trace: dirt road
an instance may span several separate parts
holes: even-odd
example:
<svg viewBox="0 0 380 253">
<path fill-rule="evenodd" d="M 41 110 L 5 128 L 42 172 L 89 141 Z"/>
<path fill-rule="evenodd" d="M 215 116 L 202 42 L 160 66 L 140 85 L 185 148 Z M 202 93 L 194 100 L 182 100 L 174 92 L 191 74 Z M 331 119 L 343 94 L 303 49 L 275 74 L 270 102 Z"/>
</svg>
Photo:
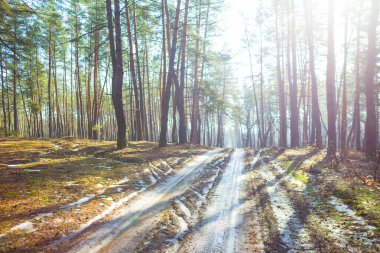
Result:
<svg viewBox="0 0 380 253">
<path fill-rule="evenodd" d="M 221 151 L 221 149 L 217 149 L 199 156 L 192 161 L 182 170 L 177 174 L 171 177 L 153 189 L 142 194 L 136 199 L 121 209 L 113 216 L 113 220 L 85 233 L 70 243 L 74 246 L 69 252 L 133 252 L 138 244 L 149 230 L 158 220 L 158 218 L 162 211 L 175 199 L 191 186 L 192 182 L 200 176 L 207 164 L 214 160 Z"/>
<path fill-rule="evenodd" d="M 239 208 L 240 206 L 239 199 L 241 188 L 241 176 L 244 165 L 244 153 L 243 149 L 237 149 L 233 154 L 229 163 L 219 183 L 216 187 L 215 191 L 210 200 L 204 215 L 195 230 L 196 232 L 191 240 L 185 243 L 180 252 L 235 252 L 236 247 L 238 225 L 240 221 L 239 216 Z"/>
<path fill-rule="evenodd" d="M 231 150 L 223 150 L 218 149 L 196 157 L 177 174 L 169 177 L 154 188 L 140 194 L 137 198 L 118 210 L 111 221 L 99 224 L 70 240 L 61 251 L 81 252 L 216 252 L 379 252 L 379 238 L 374 227 L 335 197 L 325 198 L 315 190 L 318 186 L 313 175 L 298 173 L 297 168 L 315 163 L 321 154 L 314 152 L 274 153 L 270 150 L 239 149 Z"/>
</svg>

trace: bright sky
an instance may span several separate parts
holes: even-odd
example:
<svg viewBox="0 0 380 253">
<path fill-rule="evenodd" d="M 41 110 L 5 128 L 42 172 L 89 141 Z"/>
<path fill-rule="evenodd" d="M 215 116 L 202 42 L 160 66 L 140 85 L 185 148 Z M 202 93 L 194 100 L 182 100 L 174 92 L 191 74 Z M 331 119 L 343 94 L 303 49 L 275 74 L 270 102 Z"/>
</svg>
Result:
<svg viewBox="0 0 380 253">
<path fill-rule="evenodd" d="M 232 58 L 231 63 L 236 67 L 236 75 L 241 82 L 240 85 L 242 86 L 244 82 L 244 77 L 250 76 L 249 60 L 247 50 L 244 43 L 245 35 L 245 30 L 244 19 L 248 24 L 248 30 L 252 32 L 257 36 L 258 34 L 258 26 L 255 20 L 257 12 L 261 2 L 265 6 L 271 6 L 274 2 L 271 0 L 225 0 L 225 6 L 222 11 L 219 18 L 219 24 L 223 31 L 221 37 L 216 38 L 214 42 L 215 50 L 220 51 L 228 52 Z M 337 63 L 337 67 L 339 71 L 342 51 L 342 47 L 344 40 L 344 8 L 347 0 L 335 0 L 335 36 Z M 313 2 L 314 7 L 313 14 L 324 17 L 325 19 L 314 20 L 315 24 L 319 26 L 327 24 L 327 12 L 328 0 L 320 0 Z M 257 58 L 254 53 L 259 49 L 257 44 L 252 47 L 252 61 L 254 65 L 254 71 L 256 75 L 258 71 Z M 320 57 L 321 63 L 320 68 L 322 76 L 326 68 L 324 63 L 325 58 L 322 54 L 326 53 L 322 51 L 317 53 Z M 296 6 L 303 8 L 303 1 L 296 1 Z M 322 36 L 319 40 L 327 40 L 327 32 L 325 37 Z M 300 19 L 303 13 L 297 13 Z M 352 33 L 352 27 L 349 27 L 349 33 Z M 271 11 L 271 15 L 275 15 Z"/>
</svg>

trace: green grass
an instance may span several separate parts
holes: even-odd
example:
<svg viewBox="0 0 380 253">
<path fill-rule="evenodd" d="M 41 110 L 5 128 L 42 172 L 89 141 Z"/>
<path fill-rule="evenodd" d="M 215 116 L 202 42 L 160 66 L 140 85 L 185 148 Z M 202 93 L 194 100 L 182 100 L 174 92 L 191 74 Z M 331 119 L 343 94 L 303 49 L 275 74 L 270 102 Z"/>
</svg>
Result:
<svg viewBox="0 0 380 253">
<path fill-rule="evenodd" d="M 372 224 L 376 226 L 378 231 L 380 231 L 380 195 L 379 191 L 372 190 L 366 186 L 362 185 L 352 185 L 354 186 L 346 185 L 337 185 L 335 189 L 335 195 L 342 199 L 346 204 L 350 206 L 350 208 L 354 209 L 358 215 L 366 217 L 370 222 Z"/>
<path fill-rule="evenodd" d="M 295 172 L 293 176 L 295 180 L 297 180 L 301 182 L 305 185 L 307 185 L 309 181 L 309 174 L 306 172 L 302 170 L 298 170 L 300 171 Z"/>
<path fill-rule="evenodd" d="M 290 160 L 278 160 L 278 164 L 288 172 L 289 168 L 293 162 L 292 160 L 288 161 Z"/>
<path fill-rule="evenodd" d="M 18 192 L 5 192 L 4 195 L 4 197 L 12 199 L 17 199 L 21 198 L 21 194 Z"/>
</svg>

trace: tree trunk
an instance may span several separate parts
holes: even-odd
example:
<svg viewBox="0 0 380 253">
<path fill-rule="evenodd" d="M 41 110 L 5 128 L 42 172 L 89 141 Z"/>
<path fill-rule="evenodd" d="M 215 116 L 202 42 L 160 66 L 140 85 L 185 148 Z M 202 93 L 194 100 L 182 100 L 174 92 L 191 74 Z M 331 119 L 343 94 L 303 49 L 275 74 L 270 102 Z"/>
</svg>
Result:
<svg viewBox="0 0 380 253">
<path fill-rule="evenodd" d="M 75 31 L 76 37 L 75 44 L 76 50 L 75 48 L 76 60 L 76 67 L 77 87 L 77 131 L 78 137 L 82 138 L 84 134 L 83 127 L 84 127 L 83 116 L 83 106 L 82 97 L 81 76 L 80 72 L 79 55 L 79 30 L 78 17 L 76 17 Z"/>
<path fill-rule="evenodd" d="M 196 26 L 196 39 L 195 46 L 194 73 L 194 80 L 193 99 L 191 119 L 191 125 L 190 142 L 194 144 L 200 144 L 199 132 L 200 130 L 200 111 L 199 106 L 200 94 L 198 70 L 199 60 L 200 33 L 201 11 L 201 0 L 200 1 Z"/>
<path fill-rule="evenodd" d="M 98 77 L 99 55 L 99 46 L 100 32 L 96 31 L 94 35 L 94 45 L 95 49 L 94 54 L 94 62 L 93 91 L 94 89 L 93 98 L 93 106 L 92 127 L 92 136 L 95 141 L 99 138 L 98 134 L 100 130 L 98 126 L 99 111 L 98 100 Z M 96 21 L 98 18 L 98 1 L 96 1 Z"/>
<path fill-rule="evenodd" d="M 282 78 L 280 59 L 280 46 L 278 30 L 278 0 L 276 0 L 276 6 L 275 4 L 276 12 L 276 48 L 277 52 L 276 59 L 277 79 L 278 83 L 279 105 L 280 128 L 279 131 L 280 131 L 279 138 L 279 146 L 282 147 L 286 147 L 287 145 L 287 132 L 286 111 L 286 99 L 285 92 L 284 81 Z"/>
<path fill-rule="evenodd" d="M 334 14 L 335 0 L 330 0 L 328 3 L 328 48 L 327 63 L 326 86 L 327 103 L 328 121 L 328 143 L 327 156 L 331 158 L 335 156 L 336 152 L 336 98 L 335 75 L 335 61 L 334 38 Z"/>
<path fill-rule="evenodd" d="M 56 120 L 57 124 L 56 133 L 56 137 L 61 137 L 62 128 L 61 123 L 61 116 L 59 100 L 58 92 L 57 73 L 56 53 L 56 49 L 55 40 L 54 42 L 53 54 L 54 68 L 54 83 L 55 95 L 56 113 Z"/>
<path fill-rule="evenodd" d="M 349 1 L 347 0 L 345 8 L 345 20 L 344 51 L 344 62 L 343 66 L 342 95 L 342 100 L 341 121 L 341 130 L 340 143 L 340 147 L 343 153 L 347 152 L 346 151 L 346 147 L 347 127 L 347 72 L 347 66 L 348 44 L 348 15 Z"/>
<path fill-rule="evenodd" d="M 139 109 L 141 124 L 141 131 L 142 135 L 141 139 L 145 139 L 148 137 L 146 136 L 147 122 L 145 116 L 146 115 L 144 103 L 144 96 L 143 98 L 144 92 L 144 88 L 141 75 L 140 61 L 139 50 L 137 34 L 138 33 L 137 29 L 136 16 L 136 12 L 135 14 L 136 8 L 135 1 L 133 1 L 133 17 L 134 37 L 134 41 L 135 53 L 136 59 L 135 57 L 136 62 L 137 72 L 138 83 L 139 95 Z"/>
<path fill-rule="evenodd" d="M 292 69 L 292 74 L 291 83 L 289 83 L 290 107 L 290 115 L 291 121 L 290 119 L 291 142 L 291 147 L 299 147 L 299 114 L 297 102 L 297 66 L 296 43 L 295 19 L 295 9 L 294 4 L 295 0 L 291 0 L 291 22 L 290 20 L 291 26 L 290 28 L 291 32 L 290 34 L 291 38 L 291 47 Z"/>
<path fill-rule="evenodd" d="M 52 43 L 51 36 L 51 29 L 49 26 L 49 36 L 48 55 L 48 126 L 49 138 L 52 138 L 53 136 L 52 114 L 52 108 L 51 101 L 52 103 L 51 94 L 51 71 L 52 65 L 51 61 L 52 56 L 51 43 Z"/>
<path fill-rule="evenodd" d="M 180 82 L 178 92 L 178 101 L 179 125 L 179 129 L 178 133 L 179 137 L 179 143 L 182 144 L 187 143 L 187 134 L 186 119 L 185 108 L 184 95 L 185 79 L 186 57 L 187 37 L 187 33 L 189 5 L 189 0 L 186 0 L 185 7 L 185 12 L 183 24 L 183 29 L 181 43 L 181 55 L 180 78 Z"/>
<path fill-rule="evenodd" d="M 315 70 L 314 50 L 313 27 L 313 21 L 312 10 L 310 0 L 304 0 L 305 9 L 306 29 L 308 45 L 309 57 L 309 67 L 311 82 L 312 111 L 311 114 L 312 121 L 311 122 L 311 136 L 310 143 L 313 144 L 315 143 L 317 148 L 322 148 L 323 143 L 322 140 L 321 122 L 320 113 L 318 94 L 318 88 Z"/>
<path fill-rule="evenodd" d="M 135 110 L 136 128 L 137 140 L 139 141 L 143 140 L 142 124 L 141 111 L 142 110 L 139 99 L 138 86 L 136 76 L 136 72 L 134 58 L 133 45 L 133 41 L 131 29 L 131 24 L 129 14 L 129 10 L 128 1 L 126 0 L 125 3 L 126 14 L 127 28 L 128 37 L 129 49 L 129 57 L 130 63 L 129 61 L 130 71 L 131 76 L 134 92 Z"/>
<path fill-rule="evenodd" d="M 1 79 L 1 83 L 2 91 L 1 89 L 2 95 L 2 105 L 3 117 L 4 131 L 4 135 L 7 136 L 7 117 L 5 101 L 5 92 L 4 81 L 3 64 L 3 56 L 1 50 L 0 53 L 0 57 Z"/>
<path fill-rule="evenodd" d="M 17 64 L 16 43 L 17 25 L 15 21 L 14 28 L 14 36 L 13 55 L 13 99 L 14 125 L 14 131 L 17 133 L 19 130 L 18 116 L 17 99 L 17 88 L 16 90 L 17 82 Z"/>
<path fill-rule="evenodd" d="M 169 69 L 167 79 L 166 81 L 165 94 L 163 102 L 163 106 L 161 109 L 162 113 L 161 114 L 161 128 L 159 144 L 160 147 L 164 147 L 167 146 L 167 129 L 169 108 L 171 88 L 175 72 L 174 68 L 175 62 L 175 56 L 177 45 L 177 39 L 179 22 L 180 6 L 181 0 L 177 0 L 176 14 L 174 23 L 171 50 L 169 62 Z"/>
<path fill-rule="evenodd" d="M 106 0 L 107 17 L 108 25 L 108 36 L 110 47 L 111 56 L 112 62 L 113 73 L 112 78 L 112 100 L 115 111 L 118 130 L 117 131 L 117 148 L 122 149 L 126 147 L 126 123 L 123 108 L 122 92 L 123 76 L 123 70 L 122 47 L 121 37 L 120 16 L 120 7 L 119 0 L 114 0 L 114 6 L 115 10 L 114 19 L 114 23 L 112 12 L 111 0 Z M 115 37 L 114 34 L 114 29 L 115 31 Z"/>
<path fill-rule="evenodd" d="M 367 63 L 365 75 L 366 106 L 367 112 L 367 116 L 365 124 L 365 138 L 366 152 L 369 157 L 376 156 L 377 144 L 378 140 L 377 125 L 376 101 L 375 99 L 376 93 L 374 80 L 375 76 L 376 60 L 377 56 L 376 41 L 376 30 L 379 13 L 379 0 L 372 0 L 371 15 L 369 28 L 368 33 L 368 48 Z"/>
</svg>

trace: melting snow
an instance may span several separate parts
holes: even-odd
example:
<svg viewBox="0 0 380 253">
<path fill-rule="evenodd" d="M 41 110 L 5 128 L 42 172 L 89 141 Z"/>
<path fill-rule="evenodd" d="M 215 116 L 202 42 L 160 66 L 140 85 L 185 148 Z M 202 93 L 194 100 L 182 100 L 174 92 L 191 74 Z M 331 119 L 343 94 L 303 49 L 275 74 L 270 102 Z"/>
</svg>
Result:
<svg viewBox="0 0 380 253">
<path fill-rule="evenodd" d="M 33 223 L 29 221 L 25 221 L 27 222 L 24 222 L 11 228 L 9 231 L 9 232 L 13 232 L 14 231 L 19 230 L 25 233 L 31 233 L 37 230 L 33 225 Z"/>
<path fill-rule="evenodd" d="M 147 175 L 148 174 L 149 179 L 151 183 L 151 185 L 154 185 L 157 181 L 158 180 L 154 177 L 155 176 L 151 174 L 151 170 L 150 170 L 146 168 L 144 171 Z"/>
<path fill-rule="evenodd" d="M 67 186 L 78 186 L 79 184 L 77 182 L 73 181 L 69 181 L 68 183 L 67 181 Z"/>
<path fill-rule="evenodd" d="M 155 178 L 160 179 L 161 179 L 160 175 L 153 169 L 151 169 L 151 172 Z"/>
<path fill-rule="evenodd" d="M 91 194 L 87 196 L 78 200 L 78 201 L 71 203 L 70 203 L 63 207 L 63 209 L 72 207 L 79 206 L 89 201 L 94 198 L 95 198 L 96 195 L 95 194 Z"/>
<path fill-rule="evenodd" d="M 11 164 L 7 165 L 7 168 L 17 168 L 23 165 L 24 164 Z"/>
<path fill-rule="evenodd" d="M 117 182 L 119 183 L 116 184 L 122 185 L 120 184 L 124 184 L 130 180 L 126 177 L 125 178 Z"/>
<path fill-rule="evenodd" d="M 100 166 L 96 166 L 96 168 L 103 169 L 111 169 L 114 167 L 110 166 L 104 165 L 98 165 Z"/>
<path fill-rule="evenodd" d="M 54 214 L 50 212 L 48 213 L 46 213 L 38 215 L 35 219 L 38 220 L 40 220 L 44 218 L 45 217 L 52 217 Z"/>
<path fill-rule="evenodd" d="M 155 184 L 157 181 L 157 180 L 153 175 L 149 175 L 149 178 L 151 182 L 151 185 Z"/>
<path fill-rule="evenodd" d="M 156 170 L 162 174 L 164 174 L 165 176 L 165 174 L 160 168 L 156 166 L 151 163 L 149 163 L 150 166 L 155 170 Z"/>
<path fill-rule="evenodd" d="M 348 207 L 347 205 L 343 204 L 341 200 L 333 196 L 332 196 L 328 202 L 330 204 L 334 206 L 337 211 L 342 212 L 352 217 L 353 217 L 359 221 L 361 221 L 362 223 L 366 223 L 365 222 L 361 217 L 356 216 L 355 212 Z"/>
<path fill-rule="evenodd" d="M 164 166 L 168 167 L 168 172 L 167 170 L 164 174 L 166 175 L 172 172 L 173 170 L 173 168 L 165 161 L 161 160 L 161 162 Z"/>
<path fill-rule="evenodd" d="M 177 252 L 178 249 L 180 245 L 179 241 L 183 238 L 188 229 L 188 225 L 184 219 L 180 216 L 178 216 L 173 210 L 172 212 L 174 216 L 178 221 L 179 225 L 179 228 L 177 233 L 174 238 L 166 240 L 169 242 L 174 244 L 173 247 L 170 248 L 166 251 L 167 253 L 172 252 Z"/>
<path fill-rule="evenodd" d="M 296 245 L 300 245 L 300 247 L 305 248 L 310 248 L 310 238 L 304 229 L 301 222 L 296 215 L 294 208 L 293 208 L 290 200 L 287 195 L 285 190 L 280 186 L 275 176 L 272 172 L 268 167 L 264 165 L 260 171 L 260 174 L 263 179 L 267 181 L 267 190 L 271 204 L 273 212 L 275 216 L 277 221 L 277 225 L 280 232 L 283 243 L 290 249 L 294 250 Z M 275 166 L 278 171 L 284 173 L 284 170 L 279 166 Z"/>
<path fill-rule="evenodd" d="M 205 200 L 205 196 L 201 195 L 199 192 L 194 189 L 191 189 L 191 190 L 194 194 L 198 196 L 199 199 L 204 200 Z"/>
<path fill-rule="evenodd" d="M 260 156 L 261 152 L 261 150 L 259 150 L 256 155 L 252 162 L 250 164 L 252 167 L 253 168 L 257 162 Z"/>
<path fill-rule="evenodd" d="M 191 213 L 189 209 L 187 207 L 183 202 L 179 200 L 175 200 L 175 203 L 177 203 L 186 216 L 186 217 L 190 218 L 191 217 Z"/>
<path fill-rule="evenodd" d="M 108 208 L 98 215 L 89 220 L 85 223 L 80 226 L 80 228 L 68 235 L 67 236 L 68 238 L 72 238 L 74 237 L 90 226 L 94 223 L 102 219 L 112 212 L 115 209 L 121 206 L 136 196 L 140 193 L 145 191 L 148 187 L 144 187 L 137 191 L 132 193 L 128 195 L 116 202 L 113 202 Z"/>
</svg>

